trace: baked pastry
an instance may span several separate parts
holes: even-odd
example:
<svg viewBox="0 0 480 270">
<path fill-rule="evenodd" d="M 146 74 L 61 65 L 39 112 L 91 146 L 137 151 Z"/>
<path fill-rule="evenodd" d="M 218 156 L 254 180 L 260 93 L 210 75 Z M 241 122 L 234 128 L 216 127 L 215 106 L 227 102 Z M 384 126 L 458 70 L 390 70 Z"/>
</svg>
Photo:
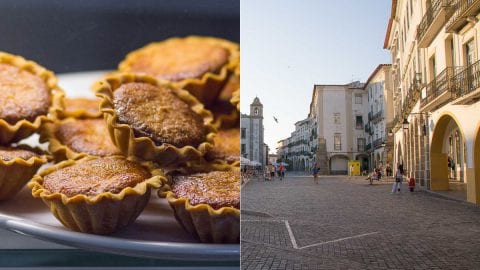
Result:
<svg viewBox="0 0 480 270">
<path fill-rule="evenodd" d="M 214 118 L 214 123 L 215 127 L 219 128 L 228 129 L 240 126 L 239 125 L 240 114 L 239 105 L 240 81 L 240 69 L 238 65 L 233 74 L 231 74 L 225 85 L 221 91 L 220 94 L 214 102 L 206 108 L 213 112 Z"/>
<path fill-rule="evenodd" d="M 103 118 L 89 119 L 82 119 L 68 118 L 57 122 L 45 124 L 42 130 L 40 140 L 42 142 L 49 141 L 49 150 L 54 156 L 56 161 L 68 159 L 78 159 L 87 155 L 104 156 L 118 155 L 122 153 L 115 147 L 110 137 L 107 126 Z"/>
<path fill-rule="evenodd" d="M 62 101 L 64 101 L 64 110 L 59 114 L 60 118 L 74 117 L 75 118 L 98 118 L 102 116 L 100 109 L 100 99 L 80 98 L 66 98 Z"/>
<path fill-rule="evenodd" d="M 107 234 L 112 233 L 132 223 L 143 210 L 149 200 L 152 187 L 159 187 L 163 179 L 162 172 L 150 163 L 138 163 L 120 156 L 112 156 L 103 158 L 90 156 L 79 160 L 70 160 L 64 161 L 42 171 L 31 180 L 28 185 L 32 190 L 33 197 L 42 199 L 50 209 L 57 219 L 65 226 L 76 231 L 98 234 Z"/>
<path fill-rule="evenodd" d="M 160 197 L 165 197 L 174 211 L 175 216 L 177 220 L 188 232 L 196 237 L 202 242 L 227 243 L 239 243 L 240 229 L 240 174 L 238 168 L 229 167 L 227 170 L 216 170 L 207 172 L 172 176 L 169 180 L 170 185 L 164 185 L 159 192 Z"/>
<path fill-rule="evenodd" d="M 218 95 L 221 89 L 235 68 L 239 61 L 239 45 L 219 38 L 191 36 L 184 38 L 171 38 L 161 42 L 152 43 L 128 54 L 126 58 L 119 65 L 119 71 L 149 74 L 163 80 L 167 80 L 174 83 L 179 87 L 187 90 L 205 104 L 209 104 L 213 102 Z"/>
<path fill-rule="evenodd" d="M 211 161 L 215 160 L 221 162 L 225 162 L 229 164 L 236 165 L 238 166 L 240 162 L 240 128 L 233 128 L 231 129 L 223 130 L 219 130 L 214 140 L 214 145 L 213 149 L 208 152 L 205 156 L 206 159 Z"/>
<path fill-rule="evenodd" d="M 0 175 L 0 200 L 8 199 L 14 196 L 32 177 L 37 171 L 40 166 L 48 162 L 48 156 L 44 154 L 41 150 L 24 145 L 13 147 L 0 147 L 0 171 L 2 172 Z"/>
<path fill-rule="evenodd" d="M 29 136 L 33 133 L 38 130 L 42 123 L 52 121 L 51 116 L 61 105 L 60 100 L 63 94 L 57 85 L 57 81 L 53 73 L 40 66 L 32 61 L 28 61 L 21 57 L 2 52 L 0 52 L 0 144 L 5 145 L 18 141 Z"/>
<path fill-rule="evenodd" d="M 212 148 L 213 138 L 215 134 L 215 129 L 212 124 L 212 115 L 192 96 L 186 91 L 177 88 L 169 83 L 161 82 L 149 75 L 121 74 L 109 76 L 96 84 L 95 88 L 97 95 L 104 98 L 101 107 L 114 143 L 125 156 L 133 155 L 146 160 L 153 160 L 163 166 L 173 165 L 185 160 L 201 158 L 207 150 Z"/>
</svg>

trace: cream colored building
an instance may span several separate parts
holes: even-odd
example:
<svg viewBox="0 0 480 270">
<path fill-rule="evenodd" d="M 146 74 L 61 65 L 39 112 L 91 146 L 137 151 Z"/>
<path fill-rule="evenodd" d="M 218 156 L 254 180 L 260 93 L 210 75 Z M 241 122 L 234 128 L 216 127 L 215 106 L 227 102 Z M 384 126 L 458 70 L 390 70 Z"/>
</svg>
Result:
<svg viewBox="0 0 480 270">
<path fill-rule="evenodd" d="M 392 74 L 394 93 L 394 118 L 392 130 L 394 134 L 394 165 L 402 164 L 405 170 L 415 176 L 419 187 L 434 190 L 446 190 L 458 187 L 465 189 L 466 200 L 475 203 L 480 203 L 480 72 L 479 51 L 480 25 L 479 20 L 480 0 L 393 0 L 384 46 L 392 55 Z"/>
<path fill-rule="evenodd" d="M 367 95 L 363 84 L 359 82 L 354 82 L 346 85 L 315 85 L 313 91 L 309 117 L 316 120 L 317 126 L 315 136 L 317 140 L 316 158 L 316 162 L 320 169 L 320 174 L 348 174 L 348 160 L 361 160 L 361 167 L 368 167 L 368 156 L 365 151 L 367 135 L 364 128 L 367 121 Z"/>
</svg>

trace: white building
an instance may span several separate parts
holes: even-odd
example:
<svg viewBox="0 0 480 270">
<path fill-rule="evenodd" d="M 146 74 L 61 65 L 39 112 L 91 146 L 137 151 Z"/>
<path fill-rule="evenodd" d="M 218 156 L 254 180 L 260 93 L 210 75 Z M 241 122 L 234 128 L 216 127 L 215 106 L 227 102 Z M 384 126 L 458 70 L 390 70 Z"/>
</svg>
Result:
<svg viewBox="0 0 480 270">
<path fill-rule="evenodd" d="M 395 142 L 394 147 L 395 155 L 394 160 L 397 165 L 402 164 L 406 171 L 414 175 L 419 187 L 434 190 L 448 190 L 454 187 L 464 187 L 466 200 L 480 205 L 480 66 L 479 57 L 480 49 L 480 0 L 420 0 L 412 1 L 393 0 L 384 46 L 392 53 L 392 75 L 394 87 L 395 112 L 394 123 Z"/>
<path fill-rule="evenodd" d="M 384 167 L 388 164 L 392 167 L 393 155 L 393 136 L 388 136 L 389 132 L 392 128 L 391 124 L 393 119 L 393 95 L 390 68 L 391 70 L 391 65 L 387 64 L 380 64 L 372 73 L 365 84 L 364 88 L 367 92 L 368 106 L 367 104 L 368 114 L 368 122 L 365 128 L 367 135 L 367 148 L 370 158 L 370 171 L 374 168 Z"/>
<path fill-rule="evenodd" d="M 263 106 L 260 101 L 258 97 L 256 97 L 250 106 L 250 114 L 241 114 L 241 156 L 250 160 L 258 162 L 265 166 L 266 160 L 264 138 L 263 115 Z"/>
<path fill-rule="evenodd" d="M 316 140 L 315 136 L 316 128 L 316 124 L 315 120 L 309 117 L 305 119 L 295 123 L 295 131 L 293 131 L 288 139 L 287 150 L 285 154 L 285 160 L 289 165 L 291 170 L 298 171 L 310 171 L 315 163 L 316 157 L 316 149 L 314 149 L 315 144 L 314 141 Z M 281 152 L 285 152 L 284 150 Z"/>
<path fill-rule="evenodd" d="M 317 141 L 316 162 L 320 169 L 320 173 L 325 174 L 348 174 L 348 160 L 361 160 L 361 168 L 368 168 L 368 156 L 365 151 L 367 133 L 365 133 L 364 126 L 367 122 L 367 93 L 364 89 L 364 84 L 357 82 L 344 85 L 315 85 L 313 92 L 309 115 L 314 118 L 317 125 Z"/>
</svg>

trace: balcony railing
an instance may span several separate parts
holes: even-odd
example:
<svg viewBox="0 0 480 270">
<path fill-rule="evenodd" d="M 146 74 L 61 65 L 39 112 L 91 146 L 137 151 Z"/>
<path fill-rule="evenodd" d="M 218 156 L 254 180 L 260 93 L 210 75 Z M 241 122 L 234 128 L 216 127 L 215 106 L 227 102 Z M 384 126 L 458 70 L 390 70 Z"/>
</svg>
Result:
<svg viewBox="0 0 480 270">
<path fill-rule="evenodd" d="M 430 82 L 426 86 L 426 98 L 422 99 L 420 105 L 422 108 L 433 101 L 446 92 L 450 92 L 448 98 L 443 103 L 449 102 L 451 98 L 451 94 L 453 91 L 453 85 L 454 87 L 453 80 L 454 76 L 459 73 L 462 69 L 462 67 L 448 67 L 440 73 Z M 440 106 L 445 104 L 437 104 Z"/>
<path fill-rule="evenodd" d="M 440 30 L 444 23 L 448 20 L 448 16 L 452 16 L 451 5 L 454 0 L 434 0 L 426 11 L 422 19 L 417 28 L 416 38 L 419 42 L 419 47 L 422 48 L 427 46 L 431 41 L 436 33 Z"/>
<path fill-rule="evenodd" d="M 374 122 L 378 122 L 384 118 L 384 114 L 383 110 L 378 111 L 377 113 L 373 114 L 371 121 Z"/>
<path fill-rule="evenodd" d="M 372 125 L 371 127 L 370 124 L 366 124 L 365 127 L 365 132 L 370 135 L 372 135 L 374 132 Z"/>
<path fill-rule="evenodd" d="M 466 67 L 460 72 L 453 77 L 452 81 L 453 85 L 452 90 L 454 98 L 464 97 L 468 95 L 476 90 L 480 87 L 480 60 L 473 64 Z"/>
<path fill-rule="evenodd" d="M 384 141 L 383 138 L 380 138 L 373 141 L 373 148 L 376 148 L 382 145 L 383 141 Z"/>
<path fill-rule="evenodd" d="M 468 17 L 476 15 L 480 8 L 480 0 L 453 0 L 452 7 L 454 11 L 452 15 L 446 25 L 446 32 L 458 32 L 468 21 Z"/>
<path fill-rule="evenodd" d="M 403 103 L 402 106 L 401 113 L 402 111 L 402 119 L 407 117 L 408 116 L 421 95 L 421 86 L 420 82 L 413 82 L 408 89 L 408 91 Z"/>
<path fill-rule="evenodd" d="M 370 150 L 372 145 L 370 144 L 372 143 L 368 143 L 365 147 L 365 148 L 366 151 Z"/>
</svg>

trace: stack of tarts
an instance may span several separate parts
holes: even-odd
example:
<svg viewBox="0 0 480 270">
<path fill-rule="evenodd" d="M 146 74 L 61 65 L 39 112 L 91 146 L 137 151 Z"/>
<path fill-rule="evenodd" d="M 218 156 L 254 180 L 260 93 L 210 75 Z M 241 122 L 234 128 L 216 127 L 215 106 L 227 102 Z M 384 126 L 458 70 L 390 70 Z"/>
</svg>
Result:
<svg viewBox="0 0 480 270">
<path fill-rule="evenodd" d="M 10 64 L 17 61 L 6 61 L 11 66 L 5 67 L 0 63 L 0 89 L 2 93 L 13 84 L 7 80 L 16 71 L 19 75 L 12 76 L 28 83 L 10 91 L 16 93 L 18 89 L 33 89 L 42 99 L 15 111 L 7 106 L 0 110 L 0 141 L 4 147 L 0 149 L 0 160 L 9 165 L 12 160 L 22 159 L 21 164 L 31 164 L 33 173 L 50 157 L 36 149 L 20 149 L 32 153 L 15 152 L 3 154 L 17 146 L 10 144 L 35 132 L 40 132 L 40 141 L 49 143 L 48 149 L 57 163 L 34 176 L 28 174 L 22 184 L 32 178 L 28 185 L 34 197 L 42 199 L 61 223 L 72 230 L 97 234 L 110 234 L 132 223 L 147 205 L 152 189 L 159 188 L 158 195 L 168 201 L 178 222 L 191 234 L 202 242 L 239 243 L 240 188 L 239 159 L 239 83 L 240 77 L 238 44 L 216 38 L 196 37 L 174 38 L 150 44 L 129 54 L 119 65 L 119 70 L 108 75 L 94 84 L 94 90 L 99 99 L 67 99 L 57 85 L 53 74 L 31 63 L 25 67 Z M 21 126 L 16 122 L 27 122 L 36 127 L 27 132 L 7 132 L 11 126 Z M 8 106 L 11 93 L 0 98 Z M 17 116 L 17 112 L 25 112 L 24 116 Z M 36 70 L 43 70 L 49 77 Z M 23 58 L 9 56 L 14 60 Z"/>
<path fill-rule="evenodd" d="M 49 158 L 48 154 L 37 148 L 16 144 L 21 140 L 39 131 L 43 124 L 54 121 L 54 113 L 60 105 L 60 99 L 62 92 L 57 85 L 57 80 L 54 74 L 34 62 L 26 60 L 22 57 L 0 52 L 0 200 L 5 200 L 14 196 L 34 175 L 40 166 L 48 162 Z"/>
</svg>

